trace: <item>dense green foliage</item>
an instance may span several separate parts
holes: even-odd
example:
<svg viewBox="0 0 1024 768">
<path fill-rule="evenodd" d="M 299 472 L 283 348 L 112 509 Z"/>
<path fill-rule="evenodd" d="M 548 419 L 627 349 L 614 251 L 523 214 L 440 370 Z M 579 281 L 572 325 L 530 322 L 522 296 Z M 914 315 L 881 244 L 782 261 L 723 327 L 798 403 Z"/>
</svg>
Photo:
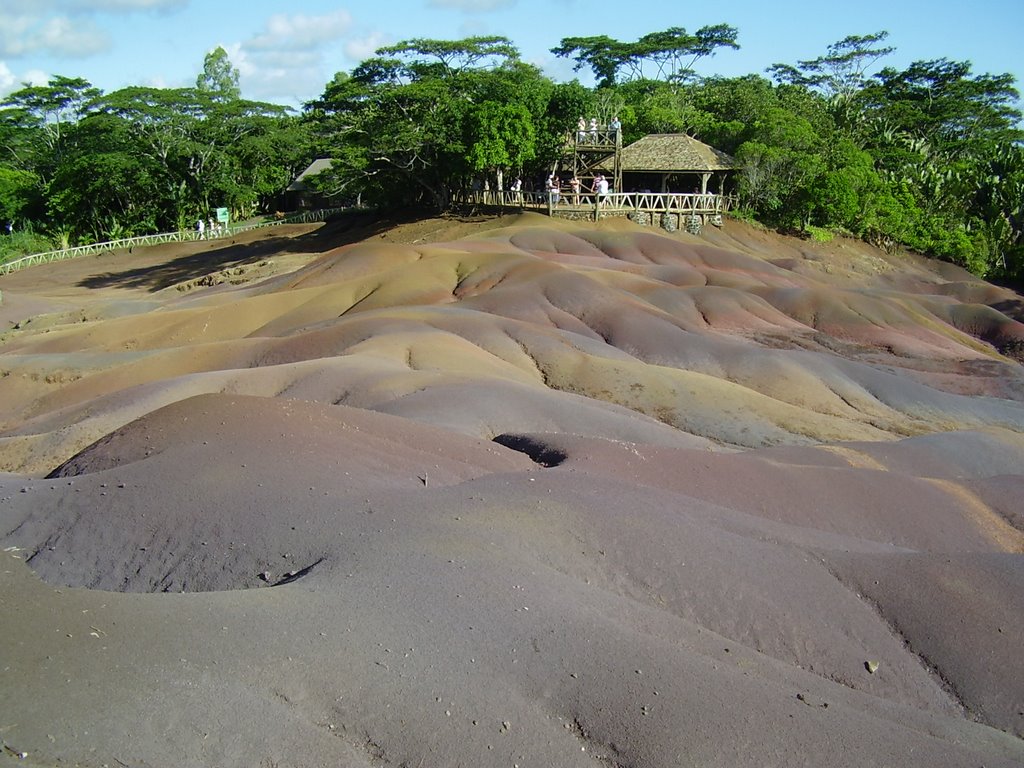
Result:
<svg viewBox="0 0 1024 768">
<path fill-rule="evenodd" d="M 558 87 L 532 66 L 521 61 L 514 46 L 503 37 L 478 37 L 460 41 L 414 40 L 378 50 L 379 56 L 364 62 L 348 77 L 336 78 L 309 109 L 330 144 L 329 153 L 334 160 L 333 173 L 320 180 L 336 193 L 380 203 L 399 204 L 426 204 L 442 210 L 447 206 L 453 189 L 482 174 L 496 177 L 500 185 L 507 174 L 554 162 L 561 148 L 561 139 L 570 124 L 574 124 L 587 95 L 582 87 Z"/>
<path fill-rule="evenodd" d="M 626 43 L 606 36 L 565 38 L 553 51 L 593 74 L 597 87 L 553 82 L 521 59 L 513 43 L 500 36 L 447 40 L 414 39 L 382 48 L 350 72 L 337 74 L 299 116 L 274 105 L 240 99 L 237 73 L 221 48 L 208 54 L 194 89 L 129 88 L 105 95 L 84 80 L 57 76 L 45 86 L 28 86 L 10 95 L 0 107 L 0 222 L 13 222 L 16 232 L 46 233 L 55 241 L 85 241 L 192 226 L 195 218 L 225 205 L 236 219 L 273 209 L 290 180 L 315 157 L 331 156 L 334 167 L 315 182 L 338 201 L 447 208 L 454 191 L 478 182 L 505 188 L 515 176 L 536 183 L 558 166 L 565 137 L 580 116 L 621 117 L 625 143 L 649 133 L 684 132 L 731 154 L 742 164 L 726 190 L 739 200 L 739 214 L 781 229 L 819 237 L 842 231 L 887 248 L 905 246 L 952 261 L 983 275 L 1024 279 L 1024 145 L 1016 84 L 1009 74 L 974 74 L 969 63 L 938 59 L 915 62 L 903 70 L 879 66 L 892 51 L 885 32 L 846 37 L 816 59 L 775 65 L 763 76 L 697 78 L 693 62 L 737 45 L 737 29 L 721 24 L 690 32 L 676 26 Z"/>
<path fill-rule="evenodd" d="M 233 218 L 242 218 L 270 208 L 296 174 L 313 158 L 309 121 L 280 106 L 243 100 L 238 95 L 238 76 L 221 48 L 208 55 L 196 88 L 172 89 L 129 87 L 106 95 L 82 79 L 55 77 L 45 86 L 28 86 L 10 95 L 0 107 L 0 223 L 17 231 L 48 235 L 53 246 L 191 228 L 199 217 L 209 218 L 216 207 L 229 207 Z M 38 245 L 39 237 L 19 239 L 22 244 Z M 9 254 L 16 249 L 8 242 L 3 250 Z"/>
</svg>

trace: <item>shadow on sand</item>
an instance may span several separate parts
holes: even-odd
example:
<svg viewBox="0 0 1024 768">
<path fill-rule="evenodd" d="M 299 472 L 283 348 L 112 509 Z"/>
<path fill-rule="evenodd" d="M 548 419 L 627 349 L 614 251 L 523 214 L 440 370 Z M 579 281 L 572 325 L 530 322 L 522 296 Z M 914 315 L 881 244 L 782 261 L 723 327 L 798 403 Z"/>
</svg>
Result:
<svg viewBox="0 0 1024 768">
<path fill-rule="evenodd" d="M 186 254 L 176 258 L 123 270 L 92 275 L 79 281 L 77 286 L 87 288 L 117 288 L 140 289 L 156 292 L 169 287 L 227 269 L 255 263 L 272 256 L 290 253 L 321 253 L 377 235 L 399 224 L 420 218 L 412 214 L 381 215 L 375 212 L 360 211 L 342 214 L 328 221 L 313 231 L 292 237 L 284 236 L 263 238 L 245 243 L 224 239 L 223 246 Z M 201 247 L 200 243 L 190 243 L 184 247 Z"/>
</svg>

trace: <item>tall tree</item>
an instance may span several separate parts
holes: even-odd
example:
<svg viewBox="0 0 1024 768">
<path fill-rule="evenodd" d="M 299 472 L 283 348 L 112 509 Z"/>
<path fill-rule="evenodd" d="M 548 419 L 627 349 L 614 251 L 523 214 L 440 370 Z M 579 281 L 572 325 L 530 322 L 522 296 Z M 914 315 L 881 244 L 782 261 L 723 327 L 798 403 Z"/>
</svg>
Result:
<svg viewBox="0 0 1024 768">
<path fill-rule="evenodd" d="M 89 112 L 94 102 L 102 92 L 83 79 L 57 76 L 50 79 L 45 86 L 28 86 L 9 95 L 0 106 L 0 116 L 5 126 L 4 135 L 8 161 L 15 161 L 20 168 L 36 172 L 43 180 L 47 179 L 61 151 L 62 143 L 69 130 Z"/>
<path fill-rule="evenodd" d="M 723 47 L 738 49 L 736 28 L 723 24 L 705 26 L 692 35 L 680 26 L 648 34 L 633 42 L 622 42 L 606 36 L 564 38 L 551 52 L 558 56 L 573 59 L 575 72 L 587 66 L 593 72 L 599 88 L 612 87 L 623 70 L 627 72 L 627 80 L 646 79 L 645 65 L 653 65 L 657 78 L 671 82 L 678 82 L 692 73 L 692 67 L 699 59 L 710 56 Z"/>
<path fill-rule="evenodd" d="M 237 99 L 241 96 L 239 84 L 240 76 L 238 69 L 233 66 L 227 53 L 223 47 L 219 46 L 205 55 L 202 73 L 197 77 L 196 86 L 199 91 L 214 99 L 224 101 Z"/>
<path fill-rule="evenodd" d="M 863 88 L 869 77 L 868 70 L 881 59 L 895 51 L 894 47 L 881 45 L 889 36 L 886 30 L 866 35 L 851 35 L 828 46 L 826 54 L 813 60 L 799 61 L 797 65 L 775 64 L 767 69 L 777 81 L 803 86 L 820 91 L 828 98 L 852 94 Z"/>
</svg>

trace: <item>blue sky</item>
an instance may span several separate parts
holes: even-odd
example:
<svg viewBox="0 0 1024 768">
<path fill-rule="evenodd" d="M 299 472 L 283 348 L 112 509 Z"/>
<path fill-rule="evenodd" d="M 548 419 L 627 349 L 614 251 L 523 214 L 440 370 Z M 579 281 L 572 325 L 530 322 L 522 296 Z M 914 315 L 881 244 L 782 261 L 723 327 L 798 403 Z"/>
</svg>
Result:
<svg viewBox="0 0 1024 768">
<path fill-rule="evenodd" d="M 605 34 L 621 40 L 634 40 L 644 34 L 678 25 L 692 32 L 705 25 L 725 23 L 739 28 L 740 51 L 723 50 L 697 67 L 701 74 L 737 75 L 761 72 L 775 62 L 793 63 L 822 55 L 829 44 L 849 35 L 887 30 L 896 52 L 882 63 L 901 68 L 915 60 L 943 57 L 974 62 L 974 72 L 1012 73 L 1024 87 L 1024 3 L 1019 0 L 974 0 L 970 2 L 878 0 L 798 2 L 791 0 L 735 0 L 715 6 L 670 0 L 429 0 L 304 0 L 300 2 L 212 0 L 1 0 L 0 5 L 0 97 L 27 82 L 40 83 L 55 74 L 83 78 L 107 92 L 129 85 L 174 87 L 194 84 L 206 53 L 222 45 L 240 72 L 243 97 L 296 106 L 319 95 L 335 72 L 349 70 L 379 46 L 415 37 L 454 39 L 475 35 L 500 34 L 510 38 L 525 57 L 558 81 L 574 78 L 571 63 L 548 52 L 564 37 Z"/>
</svg>

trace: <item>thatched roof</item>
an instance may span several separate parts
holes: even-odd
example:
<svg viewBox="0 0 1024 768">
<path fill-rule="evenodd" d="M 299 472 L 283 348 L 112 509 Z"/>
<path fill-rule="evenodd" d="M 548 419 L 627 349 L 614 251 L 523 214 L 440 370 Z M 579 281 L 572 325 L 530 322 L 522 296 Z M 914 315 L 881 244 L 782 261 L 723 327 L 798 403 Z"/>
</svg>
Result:
<svg viewBox="0 0 1024 768">
<path fill-rule="evenodd" d="M 309 188 L 305 180 L 309 177 L 314 176 L 332 167 L 333 160 L 330 158 L 320 158 L 315 160 L 301 173 L 297 176 L 287 188 L 287 191 L 303 191 Z"/>
<path fill-rule="evenodd" d="M 622 149 L 621 164 L 623 172 L 707 172 L 733 169 L 739 167 L 737 161 L 727 154 L 684 134 L 651 134 Z"/>
</svg>

